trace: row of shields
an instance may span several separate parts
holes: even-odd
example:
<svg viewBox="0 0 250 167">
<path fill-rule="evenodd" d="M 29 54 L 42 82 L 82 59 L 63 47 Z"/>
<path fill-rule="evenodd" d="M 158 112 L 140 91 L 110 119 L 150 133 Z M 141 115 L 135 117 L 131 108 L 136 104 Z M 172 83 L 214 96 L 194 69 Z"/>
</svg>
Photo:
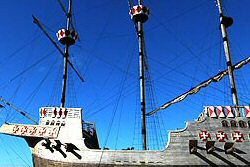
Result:
<svg viewBox="0 0 250 167">
<path fill-rule="evenodd" d="M 244 135 L 244 134 L 239 131 L 232 131 L 234 132 L 230 134 L 232 135 L 229 135 L 223 131 L 217 131 L 216 136 L 217 141 L 222 142 L 227 142 L 225 141 L 229 140 L 229 136 L 233 138 L 231 139 L 236 142 L 243 142 L 245 140 Z M 207 132 L 209 131 L 203 130 L 199 133 L 199 138 L 204 142 L 208 141 L 212 139 L 211 133 Z"/>
<path fill-rule="evenodd" d="M 40 137 L 56 137 L 58 133 L 59 130 L 58 127 L 49 127 L 33 126 L 18 125 L 14 125 L 13 129 L 12 130 L 13 133 L 17 135 L 27 136 Z"/>
</svg>

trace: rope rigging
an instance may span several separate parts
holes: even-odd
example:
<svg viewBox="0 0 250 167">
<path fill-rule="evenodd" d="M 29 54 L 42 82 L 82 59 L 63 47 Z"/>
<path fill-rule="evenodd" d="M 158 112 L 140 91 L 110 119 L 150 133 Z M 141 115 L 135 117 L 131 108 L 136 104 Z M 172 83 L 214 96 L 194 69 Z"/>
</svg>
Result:
<svg viewBox="0 0 250 167">
<path fill-rule="evenodd" d="M 26 113 L 28 112 L 26 112 L 21 109 L 17 107 L 13 104 L 2 97 L 0 97 L 0 101 L 4 103 L 6 105 L 14 109 L 14 110 L 22 115 L 31 121 L 36 124 L 38 124 L 38 122 L 33 119 L 29 114 Z"/>
<path fill-rule="evenodd" d="M 164 147 L 163 132 L 161 131 L 164 126 L 163 121 L 159 121 L 161 118 L 159 114 L 155 115 L 153 116 L 155 117 L 148 117 L 148 123 L 149 139 L 149 143 L 148 145 L 150 149 L 159 149 L 163 147 Z M 147 94 L 147 110 L 153 110 L 157 105 L 156 93 L 153 80 L 152 77 L 147 55 L 146 48 L 145 51 L 145 74 Z M 145 45 L 144 43 L 144 47 L 146 47 Z"/>
<path fill-rule="evenodd" d="M 43 25 L 35 16 L 31 16 L 33 17 L 33 21 L 43 32 L 55 47 L 64 58 L 65 56 L 65 54 L 61 48 L 50 35 L 45 29 Z M 75 72 L 79 79 L 83 82 L 84 82 L 84 80 L 82 76 L 75 67 L 72 63 L 70 59 L 68 59 L 67 62 Z"/>
<path fill-rule="evenodd" d="M 38 34 L 40 35 L 36 35 L 30 40 L 29 40 L 21 46 L 15 50 L 13 51 L 15 52 L 13 52 L 9 55 L 1 59 L 1 60 L 0 66 L 4 66 L 2 65 L 7 61 L 5 60 L 10 59 L 20 52 L 28 46 L 33 43 L 34 43 L 34 41 L 38 39 L 38 38 L 42 36 L 42 34 Z"/>
<path fill-rule="evenodd" d="M 201 83 L 195 87 L 186 92 L 187 93 L 182 94 L 175 98 L 162 105 L 162 106 L 148 113 L 147 112 L 147 116 L 150 116 L 157 112 L 161 110 L 163 110 L 167 108 L 173 104 L 177 103 L 182 101 L 190 95 L 195 94 L 201 90 L 201 89 L 206 87 L 212 83 L 214 82 L 218 82 L 223 79 L 227 74 L 228 76 L 228 70 L 224 70 L 224 71 L 217 73 L 216 75 Z M 249 63 L 250 63 L 250 57 L 247 58 L 239 62 L 232 66 L 234 70 L 237 70 L 241 68 Z"/>
<path fill-rule="evenodd" d="M 51 52 L 38 60 L 34 63 L 26 68 L 22 71 L 17 74 L 8 81 L 9 82 L 5 84 L 10 84 L 8 83 L 12 82 L 21 76 L 35 67 L 45 60 L 45 58 L 54 53 L 56 51 L 53 51 Z"/>
<path fill-rule="evenodd" d="M 57 86 L 61 84 L 61 75 L 63 67 L 63 63 L 60 61 L 59 61 L 60 63 L 54 78 L 52 79 L 55 79 L 51 82 L 53 82 L 52 86 L 53 84 L 52 88 L 53 87 L 51 92 L 50 93 L 48 101 L 47 106 L 59 105 L 60 104 L 56 104 L 60 101 L 60 91 L 61 91 L 60 87 Z"/>
<path fill-rule="evenodd" d="M 127 79 L 128 77 L 128 73 L 131 62 L 131 61 L 132 55 L 130 55 L 131 57 L 129 57 L 129 61 L 126 69 L 127 73 L 124 76 L 124 77 L 121 82 L 118 97 L 117 95 L 117 99 L 112 113 L 111 120 L 107 129 L 108 129 L 107 135 L 105 139 L 103 148 L 105 148 L 107 144 L 109 136 L 110 136 L 111 129 L 114 121 L 115 116 L 117 112 L 118 108 L 120 102 L 124 91 L 124 87 Z M 99 166 L 102 160 L 102 157 L 104 152 L 102 150 L 102 152 L 99 162 Z M 119 121 L 118 132 L 119 134 L 120 123 Z M 121 117 L 121 113 L 119 116 L 119 120 Z M 118 135 L 117 133 L 116 139 L 118 139 Z"/>
<path fill-rule="evenodd" d="M 68 15 L 68 10 L 67 12 L 66 6 L 61 0 L 57 0 L 61 8 L 66 16 Z M 76 30 L 76 25 L 75 20 L 76 22 L 75 16 L 72 10 L 72 14 L 73 18 L 71 22 L 70 23 L 72 29 L 75 30 Z"/>
<path fill-rule="evenodd" d="M 142 140 L 143 145 L 143 149 L 145 150 L 149 148 L 155 148 L 155 144 L 159 149 L 159 138 L 163 139 L 157 135 L 162 133 L 158 133 L 160 130 L 159 118 L 158 116 L 152 117 L 149 119 L 145 117 L 146 109 L 148 109 L 152 110 L 156 105 L 155 91 L 152 78 L 150 72 L 150 71 L 147 54 L 146 51 L 145 41 L 143 33 L 143 27 L 142 23 L 146 21 L 148 17 L 146 13 L 141 13 L 141 14 L 137 19 L 137 14 L 133 15 L 133 12 L 138 6 L 133 6 L 133 2 L 132 0 L 128 0 L 129 9 L 131 13 L 131 17 L 133 20 L 135 30 L 138 40 L 139 44 L 140 66 L 140 81 L 141 103 L 141 107 L 142 113 L 140 114 L 140 118 L 142 115 L 142 127 L 141 125 L 142 132 L 143 142 Z M 138 3 L 140 7 L 141 6 L 145 11 L 149 10 L 146 7 L 142 6 L 143 1 L 139 0 Z M 150 133 L 147 133 L 149 134 L 149 138 L 148 139 L 151 141 L 147 141 L 147 135 L 146 129 L 148 129 Z M 148 145 L 147 142 L 152 142 Z M 148 128 L 152 126 L 154 128 Z M 156 144 L 152 143 L 156 142 Z M 145 123 L 148 122 L 147 124 Z"/>
<path fill-rule="evenodd" d="M 9 155 L 13 155 L 7 150 L 11 150 L 20 160 L 21 158 L 21 160 L 26 166 L 31 167 L 29 163 L 28 161 L 27 163 L 27 159 L 28 159 L 26 155 L 21 152 L 22 155 L 21 156 L 19 150 L 17 153 L 16 148 L 17 147 L 14 147 L 9 144 L 7 146 L 9 147 L 5 148 L 4 147 L 5 145 L 4 144 L 0 144 L 4 149 L 8 156 L 9 157 L 13 157 Z M 17 162 L 12 160 L 14 159 L 13 158 L 9 158 L 9 161 L 10 159 L 12 165 L 14 166 L 17 164 L 13 162 Z M 0 141 L 4 142 L 5 141 L 1 135 L 0 137 Z M 24 160 L 24 155 L 26 158 L 26 160 Z M 14 143 L 16 142 L 11 141 Z"/>
<path fill-rule="evenodd" d="M 53 61 L 48 69 L 47 73 L 46 73 L 39 83 L 35 88 L 30 94 L 25 101 L 27 101 L 26 106 L 23 108 L 26 108 L 30 105 L 41 88 L 44 84 L 45 82 L 48 78 L 48 77 L 51 73 L 52 69 L 54 69 L 54 67 L 56 64 L 57 60 L 56 59 L 54 63 Z"/>
</svg>

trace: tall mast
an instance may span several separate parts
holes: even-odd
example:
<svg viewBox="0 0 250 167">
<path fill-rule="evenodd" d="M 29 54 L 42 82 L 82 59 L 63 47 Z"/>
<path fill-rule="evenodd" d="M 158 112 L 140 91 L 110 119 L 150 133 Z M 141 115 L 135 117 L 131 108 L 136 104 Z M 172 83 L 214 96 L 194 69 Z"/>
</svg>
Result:
<svg viewBox="0 0 250 167">
<path fill-rule="evenodd" d="M 234 20 L 230 17 L 228 17 L 224 16 L 223 11 L 222 4 L 221 0 L 217 0 L 217 5 L 219 10 L 220 18 L 220 27 L 222 35 L 224 47 L 225 56 L 226 56 L 227 65 L 229 76 L 231 87 L 231 91 L 233 99 L 234 106 L 239 106 L 239 104 L 237 92 L 236 85 L 235 81 L 234 76 L 232 65 L 231 55 L 229 41 L 227 33 L 227 28 L 232 25 L 233 21 Z M 239 115 L 239 112 L 236 108 L 236 117 L 240 116 Z"/>
<path fill-rule="evenodd" d="M 34 16 L 33 17 L 34 20 L 32 21 L 39 27 L 52 43 L 64 58 L 64 68 L 63 75 L 62 90 L 61 103 L 61 107 L 65 107 L 66 101 L 67 82 L 68 74 L 68 65 L 69 65 L 83 83 L 84 81 L 84 80 L 82 76 L 77 70 L 69 58 L 69 50 L 71 45 L 75 44 L 76 40 L 78 39 L 78 35 L 75 31 L 72 25 L 72 0 L 69 0 L 68 11 L 65 9 L 60 0 L 59 0 L 61 7 L 62 5 L 63 10 L 67 16 L 66 29 L 60 29 L 56 34 L 59 42 L 64 45 L 64 52 L 60 47 L 54 40 L 46 30 L 42 23 Z"/>
<path fill-rule="evenodd" d="M 68 11 L 66 14 L 67 17 L 66 30 L 63 29 L 58 31 L 61 31 L 57 33 L 60 35 L 62 35 L 64 40 L 61 39 L 61 42 L 59 38 L 59 40 L 61 43 L 65 45 L 64 54 L 64 66 L 63 77 L 62 88 L 61 103 L 61 107 L 65 107 L 66 101 L 67 82 L 68 76 L 68 69 L 69 53 L 70 45 L 74 44 L 75 42 L 71 35 L 74 34 L 75 36 L 75 33 L 72 29 L 71 31 L 72 11 L 72 0 L 69 0 Z"/>
<path fill-rule="evenodd" d="M 148 19 L 149 9 L 146 7 L 142 5 L 142 0 L 138 0 L 139 5 L 133 6 L 132 8 L 132 1 L 129 1 L 130 7 L 130 14 L 135 24 L 136 29 L 138 37 L 139 53 L 139 58 L 140 74 L 140 78 L 139 76 L 140 82 L 140 96 L 141 102 L 142 122 L 142 131 L 143 145 L 143 149 L 146 150 L 148 149 L 147 142 L 147 136 L 146 117 L 146 98 L 145 79 L 145 53 L 144 40 L 144 36 L 143 23 L 145 23 Z"/>
</svg>

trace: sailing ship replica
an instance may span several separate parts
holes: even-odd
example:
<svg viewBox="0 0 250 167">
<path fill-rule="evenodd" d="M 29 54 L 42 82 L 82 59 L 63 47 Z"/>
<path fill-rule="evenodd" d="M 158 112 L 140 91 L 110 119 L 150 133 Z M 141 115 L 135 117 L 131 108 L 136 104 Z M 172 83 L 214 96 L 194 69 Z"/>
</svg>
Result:
<svg viewBox="0 0 250 167">
<path fill-rule="evenodd" d="M 143 150 L 110 150 L 100 149 L 95 124 L 87 122 L 82 120 L 82 108 L 68 108 L 65 106 L 67 85 L 68 65 L 75 71 L 80 79 L 83 80 L 82 76 L 78 72 L 69 58 L 69 49 L 76 41 L 78 36 L 72 25 L 72 0 L 69 0 L 69 8 L 67 12 L 67 24 L 66 29 L 62 29 L 58 31 L 57 35 L 59 42 L 65 46 L 64 52 L 60 47 L 46 31 L 44 27 L 36 17 L 34 17 L 34 23 L 38 25 L 63 56 L 64 60 L 64 68 L 61 105 L 60 107 L 41 107 L 39 111 L 40 115 L 40 120 L 37 125 L 19 124 L 3 124 L 0 129 L 0 133 L 20 137 L 25 139 L 31 149 L 32 153 L 34 166 L 38 167 L 51 166 L 59 166 L 63 167 L 70 166 L 156 166 L 181 165 L 250 165 L 250 142 L 249 130 L 250 124 L 250 110 L 249 106 L 239 106 L 233 71 L 249 63 L 250 57 L 234 65 L 232 65 L 227 34 L 227 29 L 232 23 L 232 19 L 223 15 L 221 0 L 217 0 L 220 16 L 220 27 L 222 34 L 228 69 L 203 82 L 199 85 L 169 102 L 163 105 L 160 108 L 147 113 L 146 111 L 145 92 L 145 50 L 143 29 L 143 25 L 148 19 L 149 13 L 149 9 L 142 4 L 142 0 L 139 0 L 139 4 L 134 6 L 131 0 L 129 1 L 131 18 L 134 21 L 139 43 L 141 102 L 142 120 L 143 124 L 142 128 Z M 152 150 L 148 150 L 146 122 L 146 117 L 166 108 L 173 104 L 183 100 L 189 95 L 196 93 L 202 88 L 207 86 L 211 83 L 220 81 L 226 75 L 230 76 L 231 86 L 234 106 L 206 106 L 204 110 L 196 121 L 192 122 L 188 122 L 184 129 L 170 132 L 169 139 L 165 149 L 158 151 Z M 14 107 L 14 105 L 2 98 L 0 100 L 7 105 Z M 26 113 L 16 108 L 21 114 L 31 119 Z"/>
</svg>

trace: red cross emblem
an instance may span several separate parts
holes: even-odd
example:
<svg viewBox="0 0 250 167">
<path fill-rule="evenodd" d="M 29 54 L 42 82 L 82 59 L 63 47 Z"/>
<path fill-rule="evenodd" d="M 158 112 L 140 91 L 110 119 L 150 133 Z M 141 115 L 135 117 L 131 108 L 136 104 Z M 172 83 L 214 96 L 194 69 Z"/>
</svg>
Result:
<svg viewBox="0 0 250 167">
<path fill-rule="evenodd" d="M 28 127 L 27 126 L 23 126 L 21 129 L 21 133 L 22 135 L 27 133 L 28 129 Z"/>
<path fill-rule="evenodd" d="M 34 136 L 37 130 L 37 127 L 30 127 L 29 130 L 29 134 L 33 136 L 33 134 Z"/>
<path fill-rule="evenodd" d="M 51 129 L 53 128 L 49 129 L 49 133 L 48 131 L 50 137 L 54 137 L 57 133 L 57 128 L 55 128 Z"/>
<path fill-rule="evenodd" d="M 47 112 L 47 110 L 45 109 L 41 109 L 40 114 L 41 118 L 42 117 L 46 116 Z"/>
<path fill-rule="evenodd" d="M 59 113 L 58 111 L 60 118 L 62 115 L 62 109 L 60 108 Z"/>
<path fill-rule="evenodd" d="M 65 32 L 61 30 L 60 32 L 60 36 L 63 37 L 65 33 L 63 33 Z"/>
<path fill-rule="evenodd" d="M 131 11 L 132 16 L 135 12 L 137 10 L 133 8 L 132 8 Z"/>
<path fill-rule="evenodd" d="M 46 109 L 43 109 L 43 115 L 45 116 L 47 113 Z"/>
<path fill-rule="evenodd" d="M 239 131 L 234 131 L 234 133 L 232 133 L 232 137 L 235 142 L 243 142 L 244 140 L 244 134 Z"/>
<path fill-rule="evenodd" d="M 19 127 L 20 126 L 16 125 L 13 127 L 13 133 L 17 133 L 19 131 Z"/>
<path fill-rule="evenodd" d="M 46 133 L 47 129 L 48 128 L 42 127 L 39 131 L 39 135 L 42 136 Z"/>
<path fill-rule="evenodd" d="M 56 107 L 53 112 L 54 114 L 53 118 L 54 117 L 56 117 L 57 113 Z"/>
<path fill-rule="evenodd" d="M 216 135 L 217 140 L 220 142 L 225 142 L 225 140 L 228 140 L 228 137 L 226 133 L 222 131 L 218 131 Z"/>
<path fill-rule="evenodd" d="M 141 12 L 142 11 L 142 7 L 140 6 L 138 6 L 137 9 L 138 12 Z"/>
<path fill-rule="evenodd" d="M 211 139 L 211 134 L 206 131 L 201 131 L 199 134 L 200 139 L 204 141 L 208 141 L 206 140 Z"/>
</svg>

